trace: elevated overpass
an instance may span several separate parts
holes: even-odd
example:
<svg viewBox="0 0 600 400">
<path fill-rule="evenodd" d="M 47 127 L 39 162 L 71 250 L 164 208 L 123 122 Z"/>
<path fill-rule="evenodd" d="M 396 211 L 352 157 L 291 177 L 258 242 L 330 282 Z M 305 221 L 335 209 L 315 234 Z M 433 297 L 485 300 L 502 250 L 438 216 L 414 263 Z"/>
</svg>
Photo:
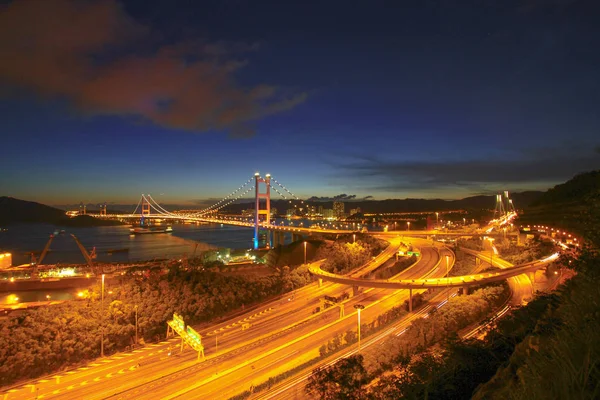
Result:
<svg viewBox="0 0 600 400">
<path fill-rule="evenodd" d="M 514 276 L 531 272 L 544 267 L 559 257 L 559 253 L 555 253 L 550 256 L 543 259 L 515 266 L 498 271 L 469 275 L 439 278 L 399 280 L 366 279 L 334 274 L 320 269 L 324 260 L 317 261 L 309 266 L 309 271 L 320 279 L 350 286 L 387 289 L 393 290 L 408 289 L 446 288 L 450 287 L 467 288 L 488 283 L 502 281 Z M 475 256 L 483 259 L 491 257 L 481 254 Z"/>
</svg>

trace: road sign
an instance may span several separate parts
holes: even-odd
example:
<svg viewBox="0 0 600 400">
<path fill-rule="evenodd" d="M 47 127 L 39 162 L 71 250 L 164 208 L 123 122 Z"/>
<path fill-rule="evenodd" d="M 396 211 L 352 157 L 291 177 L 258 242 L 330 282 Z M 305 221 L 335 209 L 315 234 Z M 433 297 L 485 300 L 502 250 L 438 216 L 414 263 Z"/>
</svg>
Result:
<svg viewBox="0 0 600 400">
<path fill-rule="evenodd" d="M 185 328 L 185 323 L 182 317 L 179 315 L 175 313 L 173 315 L 173 320 L 178 327 L 183 331 Z"/>
<path fill-rule="evenodd" d="M 197 343 L 197 344 L 201 344 L 201 335 L 194 330 L 191 326 L 187 326 L 187 334 L 191 340 Z"/>
<path fill-rule="evenodd" d="M 409 256 L 414 256 L 419 257 L 420 255 L 420 253 L 418 252 L 408 251 L 405 253 Z"/>
</svg>

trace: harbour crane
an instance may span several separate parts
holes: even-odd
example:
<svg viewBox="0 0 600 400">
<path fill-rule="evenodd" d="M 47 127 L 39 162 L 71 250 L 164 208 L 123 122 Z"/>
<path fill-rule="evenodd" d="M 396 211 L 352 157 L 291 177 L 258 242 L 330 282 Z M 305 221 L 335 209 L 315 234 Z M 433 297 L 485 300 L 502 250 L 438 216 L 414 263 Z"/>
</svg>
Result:
<svg viewBox="0 0 600 400">
<path fill-rule="evenodd" d="M 94 270 L 94 265 L 93 261 L 96 257 L 96 254 L 95 247 L 89 253 L 74 234 L 71 234 L 76 243 L 83 255 L 87 263 L 91 270 Z"/>
<path fill-rule="evenodd" d="M 37 277 L 37 271 L 38 265 L 42 264 L 42 263 L 50 248 L 50 246 L 53 240 L 54 236 L 53 234 L 50 234 L 49 240 L 47 242 L 39 258 L 39 259 L 36 260 L 34 253 L 31 254 L 31 264 L 33 268 L 32 275 L 33 277 Z"/>
</svg>

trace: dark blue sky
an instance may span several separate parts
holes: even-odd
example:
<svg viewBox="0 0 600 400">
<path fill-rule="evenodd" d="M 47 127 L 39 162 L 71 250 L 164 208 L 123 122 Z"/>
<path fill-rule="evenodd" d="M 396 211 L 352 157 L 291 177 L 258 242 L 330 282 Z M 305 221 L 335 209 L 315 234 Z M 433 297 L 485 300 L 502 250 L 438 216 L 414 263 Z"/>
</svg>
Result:
<svg viewBox="0 0 600 400">
<path fill-rule="evenodd" d="M 600 49 L 599 7 L 595 1 L 253 1 L 249 0 L 82 2 L 45 0 L 8 2 L 0 12 L 0 52 L 4 54 L 0 69 L 0 101 L 2 144 L 0 194 L 55 204 L 94 202 L 136 203 L 141 191 L 169 203 L 191 203 L 225 196 L 258 171 L 272 174 L 301 197 L 336 195 L 342 193 L 383 198 L 427 197 L 456 198 L 502 190 L 545 189 L 583 171 L 600 168 Z"/>
</svg>

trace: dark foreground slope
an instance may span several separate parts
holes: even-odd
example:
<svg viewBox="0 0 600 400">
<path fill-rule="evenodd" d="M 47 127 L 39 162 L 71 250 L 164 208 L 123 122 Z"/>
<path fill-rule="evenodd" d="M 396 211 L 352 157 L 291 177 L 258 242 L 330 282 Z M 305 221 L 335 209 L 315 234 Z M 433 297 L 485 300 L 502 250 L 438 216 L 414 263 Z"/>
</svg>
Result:
<svg viewBox="0 0 600 400">
<path fill-rule="evenodd" d="M 0 199 L 0 225 L 7 225 L 19 223 L 46 223 L 55 225 L 85 227 L 90 226 L 119 225 L 118 221 L 99 220 L 89 216 L 80 216 L 73 218 L 66 217 L 65 211 L 59 209 L 35 202 L 26 201 L 10 197 L 2 196 Z"/>
<path fill-rule="evenodd" d="M 536 201 L 531 204 L 520 217 L 521 224 L 535 224 L 540 223 L 560 227 L 564 229 L 581 231 L 586 229 L 590 222 L 588 214 L 590 205 L 593 197 L 600 191 L 600 170 L 580 174 L 565 183 L 557 185 L 546 192 Z"/>
</svg>

